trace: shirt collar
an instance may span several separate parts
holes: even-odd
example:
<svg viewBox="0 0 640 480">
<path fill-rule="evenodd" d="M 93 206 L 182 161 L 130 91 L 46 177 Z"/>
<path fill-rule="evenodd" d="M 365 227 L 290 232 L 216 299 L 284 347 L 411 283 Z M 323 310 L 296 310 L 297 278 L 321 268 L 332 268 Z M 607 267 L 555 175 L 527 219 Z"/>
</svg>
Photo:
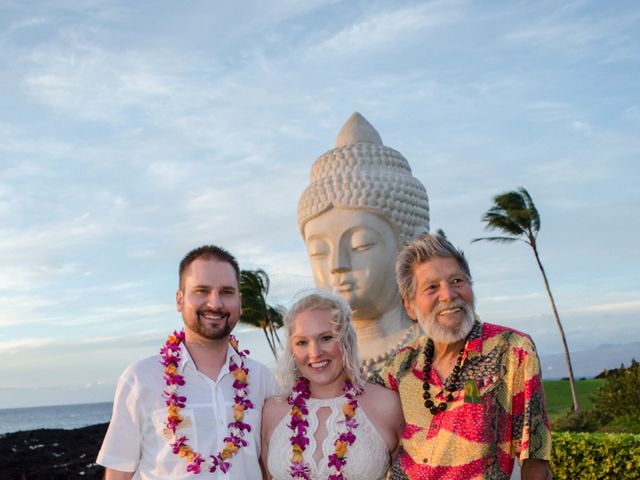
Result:
<svg viewBox="0 0 640 480">
<path fill-rule="evenodd" d="M 482 324 L 480 318 L 476 315 L 474 323 L 466 344 L 466 358 L 471 358 L 482 355 L 483 347 L 482 330 Z"/>
<path fill-rule="evenodd" d="M 180 348 L 180 362 L 178 366 L 178 370 L 181 374 L 187 366 L 196 369 L 196 365 L 184 343 L 180 343 Z M 242 359 L 240 356 L 230 344 L 227 344 L 227 349 L 225 361 L 222 370 L 225 374 L 229 372 L 229 368 L 230 362 L 232 362 L 239 367 L 242 363 Z"/>
</svg>

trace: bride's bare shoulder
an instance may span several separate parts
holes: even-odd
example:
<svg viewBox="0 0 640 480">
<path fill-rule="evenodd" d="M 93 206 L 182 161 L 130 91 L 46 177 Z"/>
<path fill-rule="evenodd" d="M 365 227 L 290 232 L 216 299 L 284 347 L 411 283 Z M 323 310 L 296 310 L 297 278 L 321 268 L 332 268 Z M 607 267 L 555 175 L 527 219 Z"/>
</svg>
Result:
<svg viewBox="0 0 640 480">
<path fill-rule="evenodd" d="M 396 398 L 398 395 L 397 393 L 378 384 L 372 383 L 366 383 L 364 389 L 364 395 L 368 397 L 392 398 Z"/>
<path fill-rule="evenodd" d="M 283 396 L 274 396 L 266 398 L 262 412 L 262 434 L 264 439 L 268 440 L 271 436 L 272 431 L 284 416 L 286 415 L 290 408 L 287 402 L 287 397 Z"/>
<path fill-rule="evenodd" d="M 266 411 L 270 411 L 275 413 L 282 410 L 287 410 L 290 408 L 287 401 L 288 397 L 283 395 L 273 395 L 275 396 L 268 397 L 265 401 L 263 409 Z"/>
<path fill-rule="evenodd" d="M 378 413 L 382 415 L 389 414 L 393 412 L 401 411 L 401 404 L 398 394 L 394 391 L 373 383 L 367 383 L 364 388 L 364 392 L 362 398 L 363 405 L 368 412 L 370 411 Z"/>
</svg>

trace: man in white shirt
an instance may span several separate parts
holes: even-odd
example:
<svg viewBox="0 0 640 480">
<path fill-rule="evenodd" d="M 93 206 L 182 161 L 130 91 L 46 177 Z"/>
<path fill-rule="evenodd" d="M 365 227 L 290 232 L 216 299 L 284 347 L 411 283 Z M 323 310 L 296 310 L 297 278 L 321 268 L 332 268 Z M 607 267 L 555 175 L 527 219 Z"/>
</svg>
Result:
<svg viewBox="0 0 640 480">
<path fill-rule="evenodd" d="M 261 411 L 265 398 L 275 394 L 276 386 L 271 372 L 263 365 L 248 358 L 230 335 L 240 316 L 239 268 L 236 259 L 224 249 L 214 246 L 203 246 L 188 253 L 179 265 L 180 282 L 176 297 L 177 310 L 183 315 L 184 331 L 170 335 L 160 354 L 137 362 L 127 368 L 120 378 L 116 388 L 112 419 L 96 462 L 106 467 L 106 480 L 137 479 L 148 480 L 201 478 L 214 479 L 255 480 L 262 477 L 259 461 Z"/>
</svg>

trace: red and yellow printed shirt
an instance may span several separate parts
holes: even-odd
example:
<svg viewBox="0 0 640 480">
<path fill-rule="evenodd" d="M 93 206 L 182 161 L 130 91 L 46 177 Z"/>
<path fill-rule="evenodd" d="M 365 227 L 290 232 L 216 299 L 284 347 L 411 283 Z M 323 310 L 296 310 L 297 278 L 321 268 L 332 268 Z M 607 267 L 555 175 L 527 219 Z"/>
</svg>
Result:
<svg viewBox="0 0 640 480">
<path fill-rule="evenodd" d="M 534 345 L 529 336 L 509 328 L 476 321 L 466 344 L 462 359 L 462 368 L 456 391 L 446 410 L 433 415 L 423 404 L 423 380 L 424 350 L 427 338 L 423 336 L 403 348 L 380 372 L 381 379 L 387 387 L 399 392 L 406 421 L 406 426 L 401 439 L 402 451 L 392 467 L 391 479 L 438 480 L 510 479 L 515 457 L 522 461 L 528 458 L 549 460 L 551 452 L 551 434 L 546 411 L 539 362 Z M 429 381 L 434 403 L 446 402 L 446 390 L 435 369 L 431 369 Z"/>
</svg>

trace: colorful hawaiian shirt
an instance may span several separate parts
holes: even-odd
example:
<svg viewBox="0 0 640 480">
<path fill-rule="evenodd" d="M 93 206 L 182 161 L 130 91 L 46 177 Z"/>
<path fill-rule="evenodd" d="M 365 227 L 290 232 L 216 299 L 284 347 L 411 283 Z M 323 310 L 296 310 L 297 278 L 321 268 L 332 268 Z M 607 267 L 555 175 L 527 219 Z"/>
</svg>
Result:
<svg viewBox="0 0 640 480">
<path fill-rule="evenodd" d="M 446 410 L 433 415 L 423 404 L 423 380 L 424 350 L 427 338 L 421 337 L 401 350 L 384 368 L 381 374 L 382 381 L 387 387 L 399 392 L 407 425 L 401 437 L 402 451 L 393 464 L 391 479 L 432 480 L 510 479 L 515 457 L 522 461 L 528 458 L 549 460 L 551 452 L 551 434 L 546 411 L 539 362 L 534 345 L 529 336 L 509 328 L 476 321 L 465 345 L 457 388 Z M 435 405 L 446 401 L 448 383 L 443 384 L 435 370 L 431 369 L 429 383 Z"/>
</svg>

